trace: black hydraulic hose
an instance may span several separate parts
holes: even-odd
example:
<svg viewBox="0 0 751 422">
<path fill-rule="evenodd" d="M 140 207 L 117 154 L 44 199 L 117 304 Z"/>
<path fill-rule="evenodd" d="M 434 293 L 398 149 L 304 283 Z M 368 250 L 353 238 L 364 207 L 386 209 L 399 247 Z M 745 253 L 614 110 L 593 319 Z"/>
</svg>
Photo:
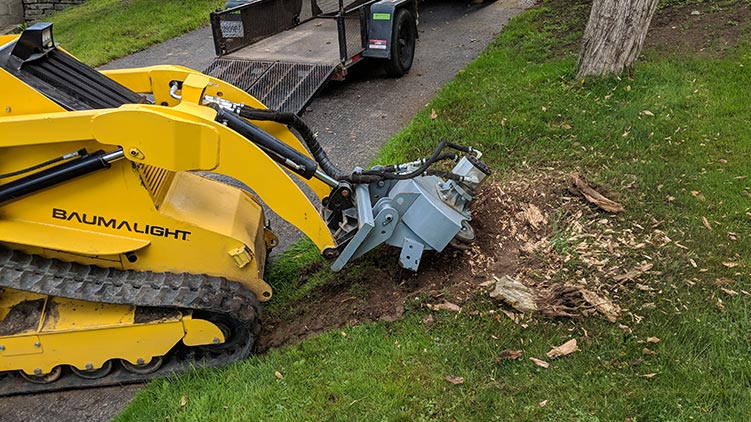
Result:
<svg viewBox="0 0 751 422">
<path fill-rule="evenodd" d="M 217 111 L 216 121 L 226 123 L 227 126 L 239 133 L 263 149 L 271 158 L 307 179 L 311 179 L 315 174 L 318 168 L 317 163 L 313 160 L 291 147 L 249 122 L 234 113 L 224 110 L 217 106 L 215 108 Z"/>
<path fill-rule="evenodd" d="M 300 134 L 310 152 L 325 173 L 336 180 L 354 183 L 370 183 L 388 179 L 393 180 L 404 180 L 416 177 L 425 173 L 429 167 L 439 161 L 447 159 L 457 159 L 455 154 L 441 153 L 446 148 L 451 148 L 468 154 L 472 152 L 472 148 L 443 140 L 436 148 L 431 156 L 417 169 L 411 172 L 402 174 L 397 173 L 397 166 L 386 166 L 379 169 L 366 170 L 359 173 L 350 173 L 342 171 L 333 164 L 321 146 L 312 130 L 300 117 L 293 113 L 258 109 L 247 106 L 243 106 L 240 110 L 239 115 L 247 119 L 261 121 L 272 121 L 292 127 Z"/>
<path fill-rule="evenodd" d="M 397 174 L 399 173 L 384 173 L 382 177 L 395 180 L 404 180 L 413 178 L 422 174 L 433 164 L 437 161 L 446 145 L 447 145 L 447 141 L 441 141 L 434 151 L 432 155 L 426 160 L 423 163 L 419 168 L 409 173 Z"/>
<path fill-rule="evenodd" d="M 352 183 L 370 183 L 382 180 L 384 178 L 374 175 L 354 174 L 342 171 L 333 164 L 317 140 L 315 134 L 311 129 L 300 117 L 293 113 L 268 110 L 255 109 L 247 106 L 243 106 L 239 114 L 243 117 L 250 120 L 265 121 L 272 121 L 292 127 L 301 135 L 309 151 L 324 172 L 329 176 L 339 181 L 346 181 Z"/>
<path fill-rule="evenodd" d="M 443 147 L 439 144 L 432 156 L 424 161 L 421 167 L 409 173 L 399 174 L 398 172 L 398 166 L 392 165 L 381 168 L 376 168 L 363 172 L 363 174 L 370 175 L 381 175 L 384 179 L 399 180 L 404 180 L 419 176 L 428 173 L 428 168 L 432 165 L 440 161 L 447 160 L 457 161 L 457 154 L 445 153 L 438 155 Z"/>
<path fill-rule="evenodd" d="M 458 155 L 451 153 L 442 153 L 434 162 L 438 162 L 446 160 L 450 160 L 454 161 L 458 160 Z M 376 169 L 379 171 L 381 171 L 389 173 L 393 173 L 399 171 L 399 166 L 395 165 L 389 165 L 387 166 L 383 166 L 382 169 Z M 369 171 L 376 171 L 374 169 Z"/>
<path fill-rule="evenodd" d="M 0 179 L 8 178 L 31 172 L 57 163 L 66 160 L 86 155 L 86 149 L 82 149 L 75 152 L 63 155 L 35 165 L 27 168 L 0 175 Z"/>
<path fill-rule="evenodd" d="M 97 151 L 91 154 L 41 171 L 0 186 L 0 204 L 25 196 L 87 174 L 110 167 L 105 151 Z"/>
</svg>

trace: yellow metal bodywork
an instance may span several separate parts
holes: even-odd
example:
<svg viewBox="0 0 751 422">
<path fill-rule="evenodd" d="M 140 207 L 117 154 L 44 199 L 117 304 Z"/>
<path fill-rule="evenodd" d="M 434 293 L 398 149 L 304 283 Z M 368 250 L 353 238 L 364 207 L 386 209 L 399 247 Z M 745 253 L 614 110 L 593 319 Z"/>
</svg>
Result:
<svg viewBox="0 0 751 422">
<path fill-rule="evenodd" d="M 51 297 L 7 289 L 0 297 L 0 324 L 4 323 L 14 307 L 25 301 L 44 301 L 37 318 L 30 322 L 26 328 L 5 336 L 0 335 L 0 371 L 20 370 L 30 375 L 51 372 L 57 365 L 69 365 L 82 370 L 89 368 L 101 368 L 109 359 L 122 359 L 134 364 L 140 361 L 148 362 L 154 357 L 162 356 L 182 340 L 187 345 L 221 344 L 225 341 L 223 333 L 213 324 L 207 321 L 192 318 L 190 314 L 176 313 L 168 317 L 144 323 L 136 323 L 135 318 L 135 308 L 131 306 L 102 304 Z"/>
<path fill-rule="evenodd" d="M 254 144 L 215 120 L 216 111 L 199 103 L 204 94 L 264 109 L 255 98 L 224 82 L 176 65 L 101 72 L 133 91 L 153 95 L 155 105 L 133 104 L 115 109 L 68 111 L 0 68 L 0 150 L 0 174 L 7 174 L 80 149 L 110 152 L 122 147 L 126 159 L 114 162 L 111 167 L 6 203 L 0 207 L 0 244 L 43 257 L 126 270 L 206 274 L 245 284 L 263 302 L 271 297 L 271 287 L 262 279 L 267 251 L 276 244 L 276 237 L 266 229 L 261 201 L 299 229 L 322 250 L 336 246 L 332 236 L 318 212 L 288 173 Z M 135 307 L 75 301 L 0 288 L 0 328 L 14 307 L 25 301 L 44 300 L 44 308 L 35 327 L 0 335 L 0 371 L 20 370 L 28 374 L 51 372 L 57 365 L 70 365 L 80 369 L 101 367 L 108 359 L 121 359 L 134 363 L 164 355 L 180 341 L 189 346 L 224 343 L 222 331 L 210 322 L 192 318 L 190 313 L 148 323 L 135 322 Z M 253 123 L 288 145 L 309 156 L 304 146 L 284 125 L 261 121 Z M 225 174 L 246 184 L 255 195 L 194 173 L 209 172 Z M 319 180 L 302 180 L 320 199 L 329 194 L 330 188 Z M 182 82 L 182 102 L 169 95 L 171 81 Z M 0 46 L 16 38 L 0 36 Z M 8 177 L 1 182 L 8 184 L 19 177 Z"/>
<path fill-rule="evenodd" d="M 215 110 L 196 104 L 203 93 L 261 107 L 254 98 L 228 84 L 185 68 L 160 66 L 152 68 L 107 72 L 108 76 L 137 92 L 153 94 L 157 105 L 125 105 L 115 109 L 80 111 L 53 111 L 48 99 L 0 69 L 0 86 L 12 80 L 19 91 L 8 98 L 23 97 L 49 112 L 29 114 L 11 104 L 8 116 L 0 119 L 0 146 L 3 150 L 0 172 L 5 173 L 83 148 L 89 151 L 123 149 L 128 160 L 116 161 L 111 169 L 76 179 L 4 205 L 0 210 L 0 241 L 25 251 L 47 257 L 126 269 L 199 273 L 220 276 L 245 284 L 262 300 L 270 299 L 271 289 L 262 279 L 267 240 L 262 209 L 259 202 L 245 191 L 195 175 L 192 170 L 224 174 L 243 182 L 275 212 L 301 230 L 322 250 L 335 247 L 334 239 L 314 206 L 286 172 L 255 145 L 228 128 L 214 121 Z M 305 151 L 297 138 L 284 126 L 271 122 L 255 122 L 263 129 L 301 151 Z M 184 97 L 181 103 L 169 96 L 169 82 L 182 80 Z M 163 170 L 168 176 L 152 183 L 144 179 L 142 168 Z M 251 261 L 238 267 L 236 254 L 230 252 L 246 248 Z M 330 189 L 316 180 L 305 182 L 321 197 Z M 132 263 L 124 256 L 133 252 L 138 259 Z M 55 235 L 43 240 L 45 231 Z"/>
</svg>

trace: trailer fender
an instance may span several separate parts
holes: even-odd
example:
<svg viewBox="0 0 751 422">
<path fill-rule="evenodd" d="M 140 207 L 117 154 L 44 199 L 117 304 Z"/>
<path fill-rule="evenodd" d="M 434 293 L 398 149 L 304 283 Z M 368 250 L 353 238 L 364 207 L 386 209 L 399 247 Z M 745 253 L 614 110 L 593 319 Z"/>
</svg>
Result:
<svg viewBox="0 0 751 422">
<path fill-rule="evenodd" d="M 403 8 L 408 8 L 417 21 L 417 10 L 416 1 L 412 0 L 381 0 L 372 4 L 370 8 L 370 13 L 368 17 L 368 38 L 366 48 L 362 55 L 364 57 L 384 59 L 390 59 L 393 27 L 395 14 L 397 10 Z"/>
</svg>

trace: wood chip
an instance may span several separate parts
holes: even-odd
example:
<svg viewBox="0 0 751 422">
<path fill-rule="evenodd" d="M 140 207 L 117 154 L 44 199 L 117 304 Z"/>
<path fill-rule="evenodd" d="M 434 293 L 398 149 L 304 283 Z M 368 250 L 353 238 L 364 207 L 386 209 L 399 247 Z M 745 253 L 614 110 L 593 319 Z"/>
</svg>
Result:
<svg viewBox="0 0 751 422">
<path fill-rule="evenodd" d="M 624 274 L 618 275 L 613 277 L 613 280 L 619 283 L 627 281 L 631 281 L 637 278 L 643 274 L 649 271 L 653 266 L 653 264 L 647 262 L 643 262 L 636 267 Z"/>
<path fill-rule="evenodd" d="M 739 293 L 735 291 L 730 289 L 722 288 L 720 289 L 726 294 L 730 296 L 737 296 L 738 294 Z"/>
<path fill-rule="evenodd" d="M 459 312 L 461 311 L 461 307 L 453 303 L 449 302 L 445 302 L 440 304 L 434 305 L 428 305 L 429 308 L 433 310 L 444 311 Z"/>
<path fill-rule="evenodd" d="M 500 352 L 497 360 L 515 360 L 519 358 L 523 355 L 523 351 L 521 350 L 511 350 L 507 349 Z"/>
<path fill-rule="evenodd" d="M 735 282 L 734 280 L 726 278 L 717 278 L 716 280 L 715 278 L 714 284 L 718 286 L 730 284 L 734 284 Z"/>
<path fill-rule="evenodd" d="M 612 323 L 616 321 L 620 315 L 621 309 L 606 297 L 601 296 L 594 292 L 586 289 L 581 289 L 580 291 L 585 301 L 587 301 L 590 305 L 594 306 L 596 310 L 605 316 L 608 321 Z"/>
<path fill-rule="evenodd" d="M 496 285 L 494 290 L 490 293 L 490 297 L 500 299 L 517 310 L 523 312 L 533 312 L 538 310 L 536 302 L 536 295 L 531 289 L 520 282 L 511 278 L 507 274 L 500 279 L 496 279 Z"/>
<path fill-rule="evenodd" d="M 280 379 L 284 379 L 284 377 L 281 372 L 277 371 L 275 371 L 274 374 L 276 378 Z"/>
<path fill-rule="evenodd" d="M 578 173 L 575 172 L 570 174 L 568 181 L 568 188 L 572 193 L 583 196 L 586 200 L 604 210 L 604 211 L 616 213 L 625 211 L 625 209 L 621 204 L 609 199 L 590 186 Z"/>
<path fill-rule="evenodd" d="M 539 228 L 547 224 L 548 221 L 544 214 L 533 204 L 529 203 L 524 209 L 525 213 L 525 217 L 530 226 L 535 230 L 539 230 Z"/>
<path fill-rule="evenodd" d="M 733 268 L 739 265 L 738 263 L 734 262 L 722 262 L 722 265 L 728 268 Z"/>
<path fill-rule="evenodd" d="M 681 244 L 677 241 L 675 241 L 674 244 L 678 247 L 685 250 L 688 250 L 689 248 Z"/>
<path fill-rule="evenodd" d="M 643 348 L 642 353 L 645 355 L 656 355 L 657 353 L 648 348 Z"/>
<path fill-rule="evenodd" d="M 659 338 L 655 337 L 649 337 L 645 340 L 649 343 L 651 343 L 655 344 L 660 342 L 661 340 Z"/>
<path fill-rule="evenodd" d="M 640 376 L 647 378 L 652 378 L 658 374 L 656 373 L 651 373 L 642 375 Z"/>
<path fill-rule="evenodd" d="M 557 347 L 555 347 L 545 354 L 550 359 L 555 359 L 559 357 L 567 355 L 579 350 L 576 339 L 572 339 Z"/>
<path fill-rule="evenodd" d="M 547 368 L 551 365 L 547 362 L 533 357 L 530 357 L 530 360 L 538 366 L 543 368 Z"/>
<path fill-rule="evenodd" d="M 519 324 L 519 316 L 513 312 L 505 310 L 506 309 L 501 309 L 501 312 L 514 322 L 515 324 Z"/>
<path fill-rule="evenodd" d="M 711 231 L 713 230 L 709 222 L 706 217 L 702 217 L 702 223 L 706 229 L 707 228 L 710 232 Z"/>
<path fill-rule="evenodd" d="M 444 379 L 448 382 L 454 385 L 459 385 L 464 384 L 464 378 L 462 377 L 450 376 L 446 376 Z"/>
</svg>

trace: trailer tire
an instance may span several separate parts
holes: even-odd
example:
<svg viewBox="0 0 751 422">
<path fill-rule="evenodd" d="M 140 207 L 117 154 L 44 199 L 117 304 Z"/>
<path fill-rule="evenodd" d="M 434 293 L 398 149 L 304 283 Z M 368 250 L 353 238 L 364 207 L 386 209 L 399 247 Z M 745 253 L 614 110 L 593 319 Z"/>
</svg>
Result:
<svg viewBox="0 0 751 422">
<path fill-rule="evenodd" d="M 401 77 L 409 71 L 412 65 L 415 51 L 417 34 L 416 23 L 414 16 L 407 8 L 400 8 L 395 15 L 392 31 L 390 59 L 384 65 L 384 69 L 389 77 Z"/>
</svg>

